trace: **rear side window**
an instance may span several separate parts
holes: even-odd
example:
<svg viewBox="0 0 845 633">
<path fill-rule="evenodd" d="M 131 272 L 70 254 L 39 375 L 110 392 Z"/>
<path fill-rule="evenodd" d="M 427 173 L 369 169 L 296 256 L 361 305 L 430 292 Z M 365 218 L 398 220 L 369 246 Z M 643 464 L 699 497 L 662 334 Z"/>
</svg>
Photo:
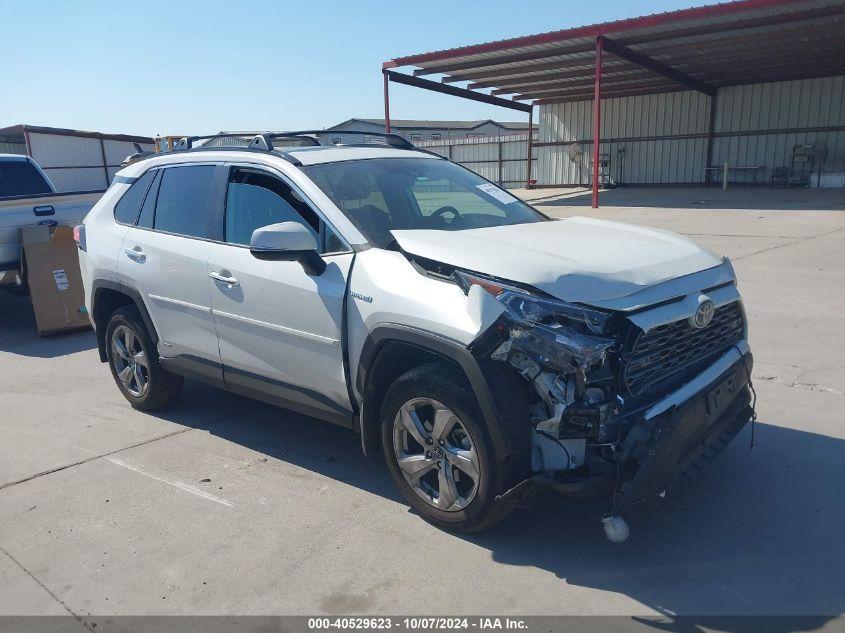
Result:
<svg viewBox="0 0 845 633">
<path fill-rule="evenodd" d="M 155 171 L 154 180 L 148 191 L 144 200 L 138 220 L 137 225 L 144 228 L 152 229 L 156 203 L 162 171 L 160 170 Z"/>
<path fill-rule="evenodd" d="M 44 194 L 52 193 L 50 186 L 35 166 L 27 160 L 12 160 L 8 161 L 0 161 L 0 197 Z"/>
<path fill-rule="evenodd" d="M 165 169 L 160 181 L 153 225 L 154 229 L 194 237 L 206 237 L 206 220 L 210 211 L 211 195 L 215 166 L 186 166 Z"/>
<path fill-rule="evenodd" d="M 142 203 L 155 173 L 154 171 L 148 171 L 128 188 L 115 207 L 114 212 L 114 216 L 117 222 L 125 224 L 135 224 Z"/>
</svg>

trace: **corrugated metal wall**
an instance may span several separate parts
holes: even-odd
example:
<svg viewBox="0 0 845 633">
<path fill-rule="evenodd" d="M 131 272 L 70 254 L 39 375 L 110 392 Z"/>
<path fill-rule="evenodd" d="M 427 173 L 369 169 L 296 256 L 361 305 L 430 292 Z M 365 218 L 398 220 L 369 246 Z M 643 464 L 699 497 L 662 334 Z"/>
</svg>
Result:
<svg viewBox="0 0 845 633">
<path fill-rule="evenodd" d="M 98 190 L 105 190 L 120 167 L 120 163 L 129 155 L 136 152 L 134 144 L 127 141 L 105 139 L 101 142 L 100 138 L 31 132 L 29 136 L 31 155 L 45 171 L 59 192 Z M 152 152 L 153 144 L 140 144 L 143 150 Z"/>
<path fill-rule="evenodd" d="M 774 167 L 789 165 L 793 147 L 798 144 L 825 143 L 827 150 L 824 172 L 845 172 L 845 76 L 731 87 L 718 93 L 715 128 L 717 133 L 713 145 L 713 164 L 720 165 L 727 161 L 731 164 L 761 165 L 765 167 L 766 179 Z M 731 179 L 742 180 L 737 174 Z"/>
<path fill-rule="evenodd" d="M 0 154 L 15 154 L 26 155 L 26 148 L 25 144 L 17 143 L 4 142 L 0 142 Z"/>
<path fill-rule="evenodd" d="M 762 166 L 757 179 L 767 182 L 774 166 L 789 165 L 793 146 L 797 144 L 826 142 L 828 152 L 824 171 L 845 171 L 845 76 L 720 88 L 716 101 L 711 165 Z M 610 154 L 610 171 L 614 180 L 630 184 L 704 183 L 710 115 L 710 97 L 694 91 L 677 92 L 602 100 L 602 154 Z M 592 101 L 540 105 L 540 137 L 536 152 L 539 159 L 538 185 L 588 184 L 590 180 L 592 141 Z M 731 181 L 751 180 L 750 173 L 731 172 Z"/>
<path fill-rule="evenodd" d="M 417 146 L 447 157 L 484 177 L 505 187 L 516 188 L 525 186 L 527 175 L 528 134 L 468 139 L 450 139 L 442 141 L 418 142 Z M 537 162 L 536 153 L 532 163 L 532 177 L 536 177 Z"/>
</svg>

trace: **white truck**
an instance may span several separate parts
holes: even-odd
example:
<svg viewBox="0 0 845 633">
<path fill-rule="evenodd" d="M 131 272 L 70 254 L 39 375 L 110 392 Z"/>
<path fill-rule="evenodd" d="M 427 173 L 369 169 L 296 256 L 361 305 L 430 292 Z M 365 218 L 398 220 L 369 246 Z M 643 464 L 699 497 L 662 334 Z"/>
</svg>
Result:
<svg viewBox="0 0 845 633">
<path fill-rule="evenodd" d="M 89 191 L 58 193 L 40 166 L 30 156 L 10 154 L 0 154 L 0 285 L 12 284 L 17 287 L 22 283 L 19 275 L 21 255 L 20 230 L 24 226 L 41 224 L 71 226 L 81 221 L 102 195 L 102 191 Z"/>
</svg>

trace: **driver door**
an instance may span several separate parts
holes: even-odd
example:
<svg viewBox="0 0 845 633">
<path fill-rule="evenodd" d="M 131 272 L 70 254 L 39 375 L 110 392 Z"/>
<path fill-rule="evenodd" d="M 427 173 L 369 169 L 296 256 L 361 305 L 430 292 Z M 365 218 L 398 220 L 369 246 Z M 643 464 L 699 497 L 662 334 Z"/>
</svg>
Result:
<svg viewBox="0 0 845 633">
<path fill-rule="evenodd" d="M 223 242 L 212 244 L 208 264 L 212 314 L 218 337 L 225 382 L 228 389 L 348 426 L 352 424 L 352 409 L 347 388 L 342 347 L 344 297 L 353 254 L 333 230 L 314 210 L 302 194 L 278 174 L 265 169 L 251 166 L 230 166 L 223 223 Z M 298 222 L 314 233 L 328 267 L 320 276 L 310 276 L 297 261 L 261 261 L 250 254 L 249 243 L 253 231 L 263 226 L 288 221 Z"/>
</svg>

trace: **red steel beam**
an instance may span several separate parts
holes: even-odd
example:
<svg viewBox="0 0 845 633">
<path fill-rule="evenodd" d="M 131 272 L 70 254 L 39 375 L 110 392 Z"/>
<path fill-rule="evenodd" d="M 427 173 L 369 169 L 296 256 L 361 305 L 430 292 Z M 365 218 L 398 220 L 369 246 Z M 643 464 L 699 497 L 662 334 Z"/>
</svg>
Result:
<svg viewBox="0 0 845 633">
<path fill-rule="evenodd" d="M 701 35 L 720 35 L 728 32 L 774 25 L 791 24 L 816 18 L 845 14 L 845 7 L 837 5 L 787 13 L 749 18 L 729 23 L 704 24 L 668 32 L 650 33 L 627 38 L 623 36 L 617 37 L 618 41 L 628 46 L 643 44 L 651 42 L 660 43 Z M 415 74 L 454 73 L 447 80 L 452 82 L 483 78 L 489 76 L 492 71 L 479 70 L 486 67 L 538 60 L 586 51 L 588 47 L 580 46 L 572 46 L 533 52 L 499 56 L 485 59 L 434 65 L 415 71 Z M 397 66 L 413 64 L 416 62 L 404 62 L 405 57 L 389 62 Z M 605 35 L 616 32 L 612 30 L 606 30 L 593 35 Z M 520 47 L 525 44 L 515 44 Z"/>
<path fill-rule="evenodd" d="M 815 46 L 837 44 L 841 39 L 836 32 L 829 38 L 822 38 L 819 29 L 814 26 L 798 30 L 784 30 L 769 34 L 753 36 L 726 36 L 698 42 L 669 45 L 664 44 L 667 40 L 656 42 L 659 46 L 648 48 L 637 48 L 638 52 L 654 57 L 664 57 L 675 66 L 689 59 L 699 59 L 708 55 L 707 50 L 716 49 L 711 55 L 733 55 L 729 60 L 734 61 L 737 56 L 757 53 L 766 50 L 782 50 L 787 46 L 798 51 Z M 592 56 L 573 59 L 562 59 L 549 62 L 531 63 L 535 58 L 526 60 L 519 66 L 455 74 L 446 77 L 441 81 L 448 83 L 473 80 L 487 84 L 471 87 L 491 87 L 496 85 L 496 80 L 506 78 L 520 78 L 530 74 L 553 76 L 557 76 L 560 70 L 566 68 L 581 68 L 586 72 L 585 76 L 592 76 L 593 64 Z M 728 44 L 735 45 L 744 49 L 740 52 L 732 51 L 719 51 L 718 48 Z M 621 59 L 604 60 L 606 66 L 624 63 Z M 544 58 L 562 55 L 560 51 L 555 51 L 554 55 L 548 55 L 543 51 Z M 809 43 L 801 39 L 811 35 Z M 785 44 L 784 39 L 791 40 Z"/>
<path fill-rule="evenodd" d="M 595 77 L 593 111 L 593 157 L 592 208 L 599 208 L 599 195 L 598 191 L 599 179 L 599 158 L 601 115 L 601 108 L 602 54 L 604 43 L 604 38 L 597 37 L 595 43 Z"/>
<path fill-rule="evenodd" d="M 685 73 L 652 58 L 638 51 L 633 50 L 615 41 L 599 36 L 603 41 L 603 48 L 614 55 L 663 76 L 684 86 L 711 96 L 715 93 L 716 88 Z"/>
<path fill-rule="evenodd" d="M 739 56 L 745 57 L 741 62 L 743 68 L 754 68 L 753 62 L 764 54 L 762 62 L 783 61 L 796 60 L 796 52 L 805 57 L 824 54 L 826 60 L 828 56 L 845 55 L 845 40 L 814 40 L 799 46 L 784 46 L 783 42 L 767 43 L 763 46 L 758 45 L 750 50 L 742 51 L 740 55 L 735 51 L 716 51 L 708 56 L 699 52 L 687 53 L 671 57 L 673 67 L 696 76 L 715 70 L 733 70 Z M 564 83 L 558 80 L 575 79 L 587 79 L 592 83 L 594 63 L 592 57 L 588 60 L 579 60 L 579 70 L 562 73 L 552 70 L 547 70 L 534 74 L 523 73 L 516 69 L 508 70 L 509 78 L 498 80 L 493 79 L 468 84 L 467 89 L 497 88 L 492 94 L 510 94 L 504 89 L 539 84 Z M 617 58 L 610 58 L 603 61 L 604 70 L 616 73 L 641 68 L 636 65 Z M 543 64 L 552 68 L 557 68 L 556 64 Z"/>
<path fill-rule="evenodd" d="M 488 43 L 402 57 L 391 60 L 395 66 L 412 65 L 469 56 L 527 46 L 552 43 L 575 38 L 591 37 L 682 22 L 686 20 L 697 20 L 786 5 L 795 5 L 794 0 L 737 0 L 739 1 L 692 8 L 586 26 Z"/>
<path fill-rule="evenodd" d="M 389 70 L 383 68 L 383 72 L 389 81 L 420 88 L 440 93 L 497 106 L 527 112 L 531 109 L 531 105 L 515 103 L 502 98 L 449 85 Z"/>
<path fill-rule="evenodd" d="M 527 157 L 527 168 L 526 189 L 531 189 L 533 152 L 533 107 L 529 112 L 528 140 Z"/>
<path fill-rule="evenodd" d="M 758 42 L 751 51 L 742 51 L 743 60 L 740 66 L 736 66 L 738 56 L 736 51 L 716 52 L 708 56 L 698 52 L 687 53 L 671 58 L 673 67 L 713 85 L 722 85 L 726 81 L 732 81 L 737 72 L 747 73 L 754 80 L 754 68 L 772 67 L 779 61 L 783 67 L 794 66 L 783 62 L 795 61 L 795 53 L 799 52 L 804 57 L 812 56 L 811 64 L 815 70 L 817 66 L 832 60 L 841 54 L 845 56 L 845 44 L 839 40 L 815 40 L 797 46 L 784 46 L 784 42 L 766 42 L 761 46 Z M 580 70 L 563 73 L 548 71 L 535 75 L 515 74 L 514 69 L 507 71 L 513 77 L 508 80 L 470 83 L 467 88 L 472 89 L 498 86 L 491 94 L 513 94 L 517 92 L 532 92 L 526 88 L 545 86 L 549 87 L 558 83 L 564 89 L 564 84 L 579 85 L 575 82 L 558 81 L 568 79 L 583 79 L 592 85 L 593 64 L 584 67 L 583 60 L 579 60 Z M 630 69 L 639 69 L 637 65 L 614 58 L 602 60 L 604 71 L 610 69 L 617 75 Z M 611 75 L 605 71 L 604 76 L 606 81 Z M 808 63 L 800 62 L 806 68 Z M 754 64 L 759 58 L 760 64 Z"/>
</svg>

